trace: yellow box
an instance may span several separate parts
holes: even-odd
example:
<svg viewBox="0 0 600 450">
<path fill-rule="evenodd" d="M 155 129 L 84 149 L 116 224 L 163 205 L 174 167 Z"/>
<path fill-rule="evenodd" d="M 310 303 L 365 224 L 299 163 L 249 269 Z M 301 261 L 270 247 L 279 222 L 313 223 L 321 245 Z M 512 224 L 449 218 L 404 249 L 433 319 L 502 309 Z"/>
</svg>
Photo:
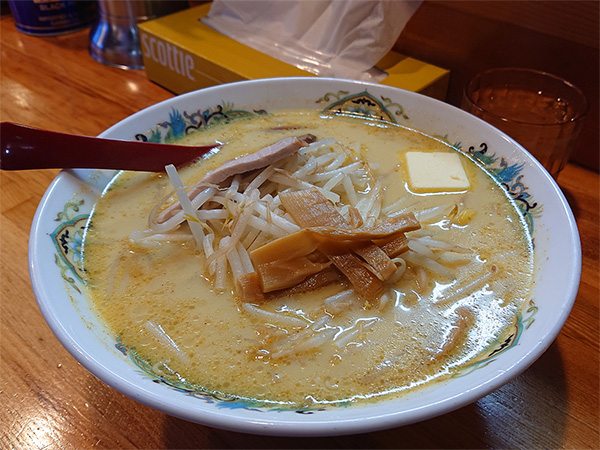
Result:
<svg viewBox="0 0 600 450">
<path fill-rule="evenodd" d="M 210 8 L 208 3 L 160 18 L 138 24 L 146 74 L 149 79 L 177 94 L 219 84 L 254 79 L 279 77 L 310 76 L 314 75 L 255 50 L 228 37 L 202 23 L 199 19 L 207 14 Z M 389 74 L 381 83 L 425 94 L 443 100 L 447 90 L 449 71 L 391 51 L 381 61 L 377 66 Z"/>
</svg>

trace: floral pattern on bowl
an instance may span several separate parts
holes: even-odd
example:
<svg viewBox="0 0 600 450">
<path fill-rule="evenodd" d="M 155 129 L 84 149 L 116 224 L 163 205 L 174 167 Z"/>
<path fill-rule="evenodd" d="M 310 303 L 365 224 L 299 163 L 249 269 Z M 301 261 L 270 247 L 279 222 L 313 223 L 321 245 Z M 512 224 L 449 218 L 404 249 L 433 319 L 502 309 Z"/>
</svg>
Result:
<svg viewBox="0 0 600 450">
<path fill-rule="evenodd" d="M 171 142 L 204 128 L 254 116 L 269 114 L 265 109 L 250 111 L 236 109 L 234 104 L 221 104 L 200 109 L 193 113 L 173 109 L 169 114 L 169 119 L 159 123 L 148 132 L 135 134 L 136 140 L 161 143 Z M 56 220 L 64 220 L 50 236 L 56 245 L 57 253 L 56 263 L 60 268 L 64 278 L 74 290 L 83 295 L 81 268 L 79 264 L 83 232 L 89 215 L 76 215 L 84 200 L 68 202 Z M 163 384 L 193 397 L 228 408 L 240 408 L 258 411 L 270 410 L 283 411 L 292 410 L 301 413 L 320 411 L 326 408 L 272 406 L 264 402 L 207 392 L 167 373 L 160 374 L 133 350 L 127 347 L 118 338 L 115 347 L 154 382 Z M 334 93 L 327 93 L 315 102 L 319 104 L 329 102 L 321 112 L 328 114 L 351 115 L 397 123 L 396 116 L 407 121 L 408 117 L 401 105 L 384 97 L 377 99 L 366 91 L 352 94 L 345 90 Z M 522 165 L 512 164 L 488 152 L 487 144 L 482 143 L 477 151 L 471 146 L 467 152 L 500 183 L 517 203 L 529 227 L 529 231 L 533 233 L 533 218 L 541 206 L 532 201 L 521 174 Z M 517 345 L 522 332 L 533 322 L 537 308 L 532 300 L 524 313 L 520 312 L 507 339 L 493 345 L 476 360 L 452 376 L 460 377 L 489 364 L 501 353 Z M 465 152 L 459 143 L 452 146 L 456 149 Z M 68 268 L 78 281 L 67 275 Z M 333 406 L 348 406 L 346 401 Z"/>
<path fill-rule="evenodd" d="M 431 387 L 393 399 L 366 405 L 348 405 L 320 410 L 301 410 L 278 408 L 208 394 L 167 380 L 144 365 L 109 332 L 86 302 L 78 259 L 82 228 L 99 194 L 114 173 L 103 171 L 73 170 L 61 172 L 48 189 L 40 204 L 31 228 L 29 257 L 32 286 L 42 314 L 61 344 L 93 374 L 118 391 L 165 413 L 209 426 L 241 432 L 285 436 L 326 436 L 367 432 L 405 425 L 446 413 L 475 401 L 510 381 L 536 360 L 551 344 L 564 325 L 576 296 L 581 270 L 581 248 L 574 217 L 563 194 L 554 181 L 526 151 L 507 136 L 480 120 L 447 104 L 410 92 L 378 84 L 313 77 L 258 80 L 222 85 L 175 97 L 136 113 L 106 130 L 101 137 L 166 143 L 194 130 L 250 115 L 268 114 L 270 110 L 290 108 L 311 108 L 327 113 L 359 114 L 365 117 L 380 118 L 426 132 L 445 141 L 480 164 L 509 192 L 523 213 L 535 242 L 536 272 L 531 302 L 521 312 L 509 337 L 455 376 Z"/>
</svg>

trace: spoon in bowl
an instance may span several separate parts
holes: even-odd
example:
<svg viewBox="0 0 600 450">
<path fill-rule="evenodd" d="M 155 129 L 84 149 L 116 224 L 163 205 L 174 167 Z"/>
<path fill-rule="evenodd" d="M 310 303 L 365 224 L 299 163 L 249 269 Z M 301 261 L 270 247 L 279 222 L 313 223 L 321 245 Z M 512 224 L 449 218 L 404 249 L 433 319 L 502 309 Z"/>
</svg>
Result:
<svg viewBox="0 0 600 450">
<path fill-rule="evenodd" d="M 40 129 L 3 121 L 0 125 L 0 169 L 5 170 L 53 169 L 59 168 L 64 169 L 84 168 L 89 169 L 108 169 L 157 172 L 164 171 L 165 166 L 171 164 L 180 167 L 208 153 L 220 145 L 196 146 L 189 146 L 118 140 L 76 135 Z"/>
</svg>

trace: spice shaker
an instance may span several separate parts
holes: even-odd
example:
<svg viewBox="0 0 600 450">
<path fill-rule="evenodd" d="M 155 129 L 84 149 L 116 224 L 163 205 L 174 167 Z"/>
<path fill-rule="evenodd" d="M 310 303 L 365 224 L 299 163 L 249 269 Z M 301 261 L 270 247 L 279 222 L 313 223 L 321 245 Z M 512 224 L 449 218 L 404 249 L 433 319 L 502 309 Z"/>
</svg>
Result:
<svg viewBox="0 0 600 450">
<path fill-rule="evenodd" d="M 97 22 L 91 27 L 89 51 L 93 58 L 105 64 L 126 69 L 140 69 L 144 67 L 139 35 L 137 24 L 144 21 L 156 18 L 188 8 L 190 3 L 186 0 L 98 0 L 99 16 Z"/>
</svg>

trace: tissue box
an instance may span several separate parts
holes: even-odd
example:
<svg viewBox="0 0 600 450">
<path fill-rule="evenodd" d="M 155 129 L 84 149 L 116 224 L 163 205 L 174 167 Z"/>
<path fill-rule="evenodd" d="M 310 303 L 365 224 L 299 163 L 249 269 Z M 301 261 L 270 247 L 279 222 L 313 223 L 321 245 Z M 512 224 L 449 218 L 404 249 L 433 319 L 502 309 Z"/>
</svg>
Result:
<svg viewBox="0 0 600 450">
<path fill-rule="evenodd" d="M 314 75 L 255 50 L 224 35 L 202 23 L 199 19 L 207 14 L 210 8 L 210 2 L 190 9 L 138 24 L 145 69 L 148 78 L 176 94 L 183 93 L 219 84 L 254 79 L 279 77 L 310 76 Z M 444 101 L 448 83 L 449 71 L 391 51 L 380 62 L 377 66 L 389 74 L 381 83 L 425 94 Z"/>
</svg>

